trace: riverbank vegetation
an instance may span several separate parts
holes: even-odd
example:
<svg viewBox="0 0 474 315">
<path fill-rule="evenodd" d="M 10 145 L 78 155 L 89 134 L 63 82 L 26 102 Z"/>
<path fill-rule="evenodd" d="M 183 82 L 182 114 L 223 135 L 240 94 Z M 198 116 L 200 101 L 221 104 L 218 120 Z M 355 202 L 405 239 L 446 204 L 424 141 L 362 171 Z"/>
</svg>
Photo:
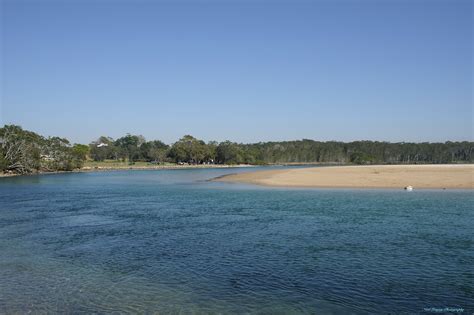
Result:
<svg viewBox="0 0 474 315">
<path fill-rule="evenodd" d="M 88 145 L 80 144 L 71 144 L 67 139 L 58 137 L 44 137 L 15 125 L 5 125 L 0 131 L 0 171 L 23 174 L 45 171 L 68 171 L 83 167 L 86 161 L 116 163 L 160 164 L 168 163 L 183 164 L 251 164 L 255 165 L 297 163 L 381 164 L 425 164 L 474 163 L 474 142 L 416 143 L 395 143 L 372 141 L 339 142 L 335 141 L 324 142 L 305 139 L 294 141 L 272 142 L 263 142 L 251 144 L 242 144 L 229 141 L 219 142 L 211 141 L 207 143 L 190 135 L 186 135 L 170 146 L 159 140 L 148 141 L 141 135 L 126 135 L 117 139 L 105 136 L 100 137 Z"/>
<path fill-rule="evenodd" d="M 47 172 L 58 171 L 70 171 L 81 167 L 86 159 L 89 151 L 89 146 L 80 144 L 71 145 L 67 139 L 58 137 L 44 137 L 33 132 L 25 130 L 18 126 L 12 125 L 5 125 L 0 131 L 0 171 L 21 174 L 26 174 L 41 171 Z"/>
</svg>

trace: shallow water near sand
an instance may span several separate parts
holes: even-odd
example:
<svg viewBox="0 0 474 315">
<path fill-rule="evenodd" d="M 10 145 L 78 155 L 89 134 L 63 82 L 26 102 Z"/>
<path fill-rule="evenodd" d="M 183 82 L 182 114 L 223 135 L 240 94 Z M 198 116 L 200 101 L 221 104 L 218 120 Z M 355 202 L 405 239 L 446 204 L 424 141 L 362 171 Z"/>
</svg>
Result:
<svg viewBox="0 0 474 315">
<path fill-rule="evenodd" d="M 220 175 L 250 170 L 246 169 L 200 169 L 193 170 L 127 171 L 46 175 L 0 179 L 0 313 L 161 313 L 185 313 L 348 314 L 424 313 L 429 308 L 463 308 L 466 315 L 474 312 L 473 244 L 474 196 L 473 191 L 430 191 L 374 190 L 280 189 L 205 181 Z"/>
</svg>

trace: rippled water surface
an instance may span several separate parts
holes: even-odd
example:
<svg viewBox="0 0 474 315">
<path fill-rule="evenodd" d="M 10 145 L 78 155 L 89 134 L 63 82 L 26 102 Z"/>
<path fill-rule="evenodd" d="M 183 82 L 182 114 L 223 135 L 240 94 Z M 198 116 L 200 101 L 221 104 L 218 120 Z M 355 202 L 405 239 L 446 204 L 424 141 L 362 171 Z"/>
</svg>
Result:
<svg viewBox="0 0 474 315">
<path fill-rule="evenodd" d="M 210 182 L 205 180 L 226 173 L 248 171 L 243 169 L 213 170 L 130 171 L 49 175 L 0 179 L 0 313 L 108 313 L 113 311 L 136 313 L 247 313 L 283 314 L 296 313 L 325 314 L 373 314 L 422 313 L 425 307 L 462 307 L 468 315 L 474 312 L 473 260 L 474 193 L 467 191 L 415 191 L 411 193 L 394 190 L 314 190 L 280 189 Z"/>
</svg>

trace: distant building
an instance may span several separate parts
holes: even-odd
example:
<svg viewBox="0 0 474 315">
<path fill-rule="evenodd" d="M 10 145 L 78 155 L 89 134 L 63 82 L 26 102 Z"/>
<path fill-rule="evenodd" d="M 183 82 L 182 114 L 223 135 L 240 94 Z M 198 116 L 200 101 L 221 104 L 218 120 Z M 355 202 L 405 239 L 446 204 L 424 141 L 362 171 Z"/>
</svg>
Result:
<svg viewBox="0 0 474 315">
<path fill-rule="evenodd" d="M 51 161 L 55 159 L 49 155 L 45 154 L 41 154 L 43 155 L 40 155 L 40 158 L 45 161 Z"/>
<path fill-rule="evenodd" d="M 96 146 L 99 147 L 106 147 L 109 145 L 106 143 L 100 143 Z"/>
</svg>

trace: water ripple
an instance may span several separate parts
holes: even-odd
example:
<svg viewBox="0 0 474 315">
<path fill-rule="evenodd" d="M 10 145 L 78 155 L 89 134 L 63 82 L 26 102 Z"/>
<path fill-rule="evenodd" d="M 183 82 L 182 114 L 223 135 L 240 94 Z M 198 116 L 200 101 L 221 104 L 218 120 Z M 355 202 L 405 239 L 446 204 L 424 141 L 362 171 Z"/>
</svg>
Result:
<svg viewBox="0 0 474 315">
<path fill-rule="evenodd" d="M 421 313 L 424 307 L 462 307 L 467 311 L 474 310 L 474 296 L 472 264 L 474 257 L 472 230 L 474 223 L 473 192 L 418 192 L 411 194 L 393 191 L 353 191 L 264 189 L 212 183 L 202 180 L 222 174 L 226 171 L 126 172 L 91 174 L 69 174 L 20 180 L 10 179 L 0 184 L 0 313 L 109 313 L 132 314 L 140 313 L 207 314 L 354 314 Z"/>
</svg>

